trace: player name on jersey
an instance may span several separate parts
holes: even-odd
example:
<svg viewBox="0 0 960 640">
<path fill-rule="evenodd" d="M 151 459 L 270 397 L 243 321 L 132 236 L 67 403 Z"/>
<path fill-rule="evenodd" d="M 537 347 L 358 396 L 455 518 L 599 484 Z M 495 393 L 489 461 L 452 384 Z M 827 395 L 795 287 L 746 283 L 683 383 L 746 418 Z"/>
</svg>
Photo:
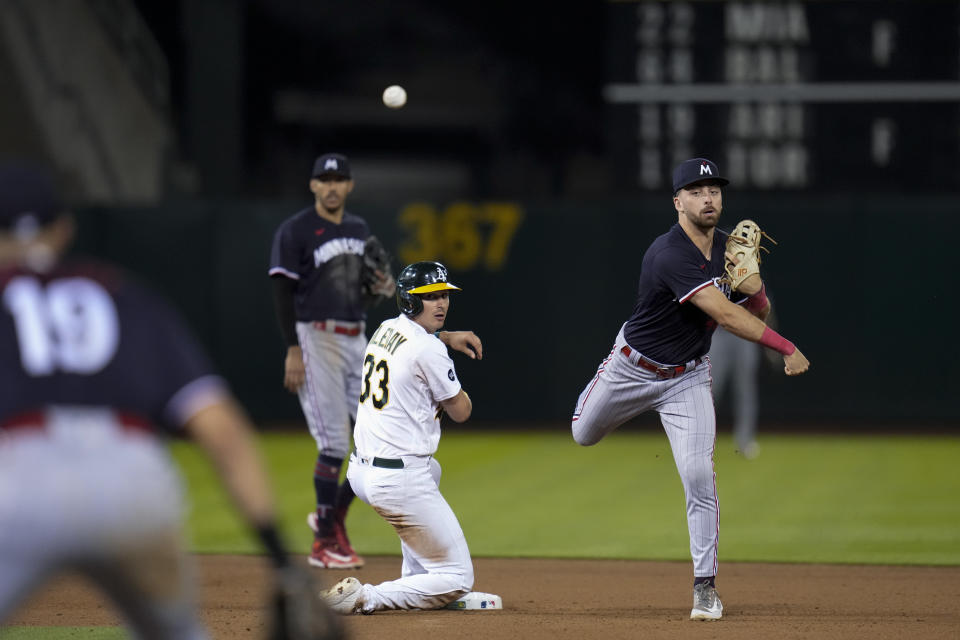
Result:
<svg viewBox="0 0 960 640">
<path fill-rule="evenodd" d="M 407 342 L 407 338 L 397 331 L 392 328 L 381 325 L 374 333 L 370 340 L 370 344 L 382 347 L 392 355 L 403 344 Z"/>
</svg>

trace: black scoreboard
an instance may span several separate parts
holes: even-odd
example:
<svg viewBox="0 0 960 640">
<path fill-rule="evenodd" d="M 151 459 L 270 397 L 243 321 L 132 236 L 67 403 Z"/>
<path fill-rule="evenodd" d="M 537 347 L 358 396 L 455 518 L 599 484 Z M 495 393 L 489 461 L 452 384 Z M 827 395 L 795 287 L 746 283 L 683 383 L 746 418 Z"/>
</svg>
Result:
<svg viewBox="0 0 960 640">
<path fill-rule="evenodd" d="M 739 2 L 721 1 L 675 2 L 611 0 L 606 3 L 607 18 L 606 137 L 620 188 L 661 191 L 669 188 L 671 166 L 688 157 L 707 156 L 719 163 L 721 169 L 740 189 L 844 191 L 863 189 L 887 191 L 960 190 L 960 0 Z"/>
</svg>

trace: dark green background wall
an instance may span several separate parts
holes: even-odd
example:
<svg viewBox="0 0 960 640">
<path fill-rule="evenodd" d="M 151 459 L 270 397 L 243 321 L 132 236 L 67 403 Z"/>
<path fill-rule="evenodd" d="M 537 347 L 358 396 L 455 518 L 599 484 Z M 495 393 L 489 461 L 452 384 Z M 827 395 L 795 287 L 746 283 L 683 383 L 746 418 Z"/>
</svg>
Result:
<svg viewBox="0 0 960 640">
<path fill-rule="evenodd" d="M 784 194 L 751 195 L 727 193 L 722 228 L 730 229 L 739 218 L 752 217 L 779 242 L 762 266 L 781 332 L 796 343 L 812 362 L 809 373 L 792 379 L 768 366 L 763 369 L 761 415 L 765 420 L 789 423 L 883 422 L 960 424 L 960 372 L 957 367 L 956 306 L 949 275 L 958 206 L 955 197 L 819 197 Z M 480 260 L 471 268 L 451 268 L 451 278 L 465 290 L 454 298 L 447 328 L 473 328 L 484 340 L 485 358 L 481 363 L 457 358 L 460 375 L 475 402 L 476 420 L 540 422 L 568 419 L 580 391 L 610 347 L 618 329 L 632 309 L 642 252 L 677 219 L 669 196 L 618 201 L 518 202 L 523 215 L 501 269 L 490 269 Z M 89 209 L 80 212 L 79 250 L 99 253 L 133 269 L 177 303 L 252 414 L 261 422 L 301 419 L 296 398 L 282 389 L 282 346 L 273 313 L 267 265 L 274 227 L 310 200 L 290 202 L 181 202 L 150 209 Z M 349 208 L 364 217 L 396 256 L 413 238 L 402 210 L 357 202 Z M 370 312 L 372 326 L 397 311 L 386 302 Z M 457 247 L 449 245 L 435 257 L 455 263 Z M 448 203 L 435 203 L 442 220 L 452 221 Z M 481 240 L 488 241 L 491 229 L 480 224 Z"/>
</svg>

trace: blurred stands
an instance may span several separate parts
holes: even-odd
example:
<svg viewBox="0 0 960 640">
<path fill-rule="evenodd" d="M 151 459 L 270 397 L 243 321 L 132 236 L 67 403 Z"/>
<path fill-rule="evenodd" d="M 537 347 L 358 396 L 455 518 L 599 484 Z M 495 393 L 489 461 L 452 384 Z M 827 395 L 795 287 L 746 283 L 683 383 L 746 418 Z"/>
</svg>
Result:
<svg viewBox="0 0 960 640">
<path fill-rule="evenodd" d="M 387 202 L 415 198 L 555 196 L 604 188 L 599 115 L 602 71 L 601 14 L 591 3 L 574 3 L 530 15 L 503 1 L 469 5 L 403 0 L 391 2 L 318 3 L 283 0 L 179 0 L 9 0 L 0 5 L 0 65 L 8 64 L 15 79 L 0 130 L 6 153 L 24 152 L 55 162 L 80 198 L 94 203 L 150 203 L 169 195 L 282 197 L 303 194 L 306 172 L 315 154 L 334 148 L 350 154 L 364 186 L 357 198 Z M 411 100 L 402 110 L 387 110 L 379 100 L 384 86 L 396 83 L 406 87 Z"/>
<path fill-rule="evenodd" d="M 134 203 L 154 202 L 162 198 L 169 155 L 174 136 L 169 109 L 167 67 L 163 56 L 132 2 L 117 1 L 56 2 L 52 0 L 8 0 L 0 4 L 0 63 L 7 69 L 2 137 L 12 143 L 2 151 L 51 161 L 63 175 L 68 191 L 80 201 Z"/>
</svg>

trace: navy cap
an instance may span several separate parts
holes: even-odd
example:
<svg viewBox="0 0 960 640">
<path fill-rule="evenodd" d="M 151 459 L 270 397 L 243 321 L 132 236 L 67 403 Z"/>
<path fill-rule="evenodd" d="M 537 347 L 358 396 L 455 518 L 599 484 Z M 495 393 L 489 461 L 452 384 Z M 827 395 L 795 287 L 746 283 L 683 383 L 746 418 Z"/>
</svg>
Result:
<svg viewBox="0 0 960 640">
<path fill-rule="evenodd" d="M 350 179 L 351 175 L 350 167 L 348 159 L 344 155 L 336 153 L 328 153 L 318 157 L 315 162 L 313 168 L 312 177 L 316 178 L 320 176 L 335 176 Z"/>
<path fill-rule="evenodd" d="M 720 176 L 719 170 L 716 164 L 709 160 L 704 158 L 692 158 L 681 163 L 673 170 L 673 189 L 674 193 L 692 183 L 704 180 L 713 180 L 717 182 L 722 186 L 729 184 L 729 180 Z"/>
<path fill-rule="evenodd" d="M 42 170 L 27 164 L 0 164 L 0 229 L 12 229 L 21 225 L 42 226 L 52 221 L 65 210 L 50 175 Z"/>
</svg>

